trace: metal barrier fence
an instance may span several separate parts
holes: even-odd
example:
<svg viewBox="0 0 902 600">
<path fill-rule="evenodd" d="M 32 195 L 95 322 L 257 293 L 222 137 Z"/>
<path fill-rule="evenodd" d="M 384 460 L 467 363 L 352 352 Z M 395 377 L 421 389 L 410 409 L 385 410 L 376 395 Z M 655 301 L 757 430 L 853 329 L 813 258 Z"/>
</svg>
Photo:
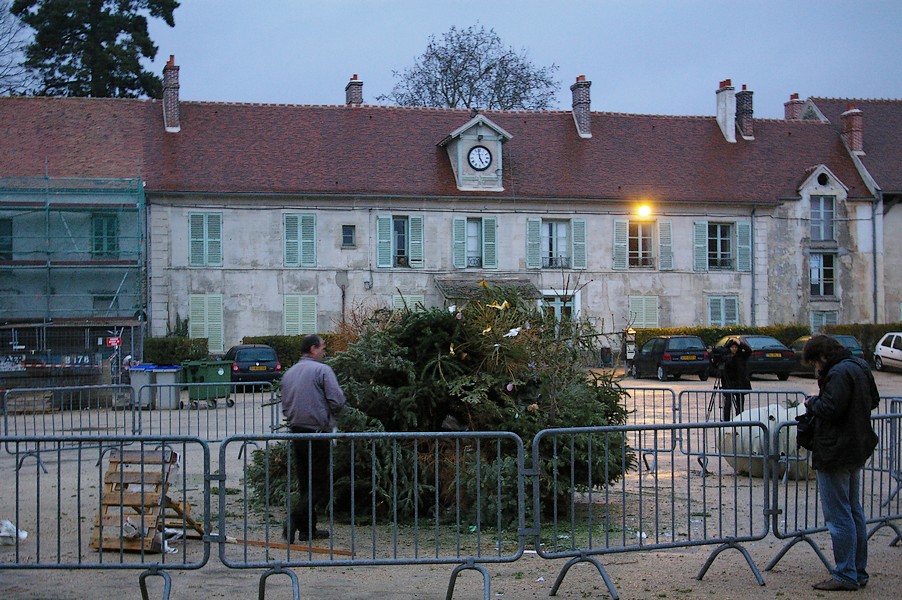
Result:
<svg viewBox="0 0 902 600">
<path fill-rule="evenodd" d="M 16 536 L 0 556 L 0 569 L 143 569 L 139 582 L 146 599 L 146 577 L 162 576 L 167 598 L 171 581 L 165 568 L 198 569 L 208 562 L 210 551 L 201 533 L 209 530 L 209 483 L 204 475 L 210 472 L 210 452 L 204 440 L 186 437 L 108 436 L 83 436 L 3 437 L 10 456 L 0 459 L 0 464 L 14 462 L 22 468 L 4 470 L 4 485 L 0 486 L 0 505 L 11 512 L 11 522 L 28 532 L 27 539 Z M 54 472 L 47 472 L 44 464 L 55 460 Z M 188 537 L 201 537 L 200 544 L 193 544 Z M 33 462 L 34 470 L 27 468 Z"/>
<path fill-rule="evenodd" d="M 624 394 L 623 401 L 628 414 L 626 424 L 631 425 L 651 425 L 672 424 L 677 422 L 676 413 L 678 409 L 676 402 L 676 395 L 671 388 L 620 387 Z M 659 438 L 649 439 L 646 432 L 640 428 L 629 433 L 630 445 L 641 457 L 640 469 L 644 466 L 648 471 L 655 471 L 658 452 L 670 452 L 677 444 L 676 430 L 655 430 Z"/>
<path fill-rule="evenodd" d="M 86 435 L 108 436 L 143 435 L 170 436 L 197 436 L 213 444 L 231 435 L 250 433 L 270 433 L 279 429 L 281 420 L 280 404 L 271 384 L 213 383 L 181 384 L 146 384 L 136 389 L 128 385 L 78 386 L 51 388 L 26 388 L 9 390 L 0 396 L 4 435 L 17 437 L 38 436 L 69 436 L 74 438 Z M 20 443 L 15 450 L 20 457 L 26 456 Z M 6 446 L 7 454 L 14 451 Z M 61 444 L 60 450 L 68 446 Z"/>
<path fill-rule="evenodd" d="M 37 436 L 81 436 L 88 435 L 107 436 L 128 435 L 134 433 L 132 388 L 128 386 L 76 386 L 52 388 L 26 388 L 7 390 L 2 397 L 3 435 L 16 437 Z M 20 441 L 12 449 L 7 441 L 5 448 L 7 453 L 14 453 L 22 459 L 30 454 Z M 59 446 L 60 451 L 67 446 L 62 441 Z M 31 450 L 36 452 L 40 447 L 38 443 Z"/>
<path fill-rule="evenodd" d="M 0 439 L 9 452 L 0 456 L 0 471 L 16 473 L 0 490 L 0 505 L 14 508 L 14 523 L 33 534 L 0 553 L 0 568 L 144 569 L 138 582 L 146 599 L 146 577 L 162 576 L 167 599 L 171 583 L 166 568 L 201 569 L 208 561 L 212 544 L 217 544 L 220 563 L 232 569 L 264 569 L 259 585 L 262 599 L 269 576 L 286 575 L 299 599 L 296 567 L 443 564 L 454 565 L 446 597 L 452 597 L 457 576 L 467 568 L 483 574 L 485 599 L 490 597 L 489 574 L 482 565 L 517 561 L 531 544 L 542 559 L 568 559 L 551 589 L 555 595 L 571 567 L 581 561 L 594 564 L 613 598 L 619 597 L 599 558 L 608 554 L 707 546 L 715 546 L 697 575 L 700 580 L 723 551 L 738 550 L 761 586 L 765 582 L 744 545 L 774 535 L 790 542 L 765 570 L 772 568 L 796 541 L 807 541 L 827 566 L 826 558 L 809 535 L 824 530 L 818 504 L 817 485 L 794 441 L 792 419 L 548 429 L 533 438 L 527 466 L 522 438 L 509 432 L 280 434 L 233 434 L 220 439 L 218 461 L 212 465 L 209 442 L 197 436 L 85 435 L 5 436 Z M 902 413 L 872 417 L 881 442 L 865 470 L 862 497 L 872 531 L 890 526 L 898 536 L 902 507 L 900 452 Z M 312 461 L 301 464 L 307 480 L 332 496 L 318 513 L 329 539 L 308 535 L 291 545 L 282 539 L 283 520 L 301 506 L 293 486 L 297 464 L 289 442 L 311 449 L 315 443 L 328 447 L 328 474 L 317 476 Z M 145 427 L 176 428 L 176 423 L 161 416 L 201 412 L 236 419 L 241 398 L 232 407 L 139 411 L 135 415 L 158 417 Z M 666 393 L 634 400 L 666 413 Z M 655 457 L 655 469 L 637 469 L 640 449 Z M 262 400 L 248 402 L 254 415 L 269 414 Z M 252 417 L 253 427 L 270 422 Z"/>
</svg>

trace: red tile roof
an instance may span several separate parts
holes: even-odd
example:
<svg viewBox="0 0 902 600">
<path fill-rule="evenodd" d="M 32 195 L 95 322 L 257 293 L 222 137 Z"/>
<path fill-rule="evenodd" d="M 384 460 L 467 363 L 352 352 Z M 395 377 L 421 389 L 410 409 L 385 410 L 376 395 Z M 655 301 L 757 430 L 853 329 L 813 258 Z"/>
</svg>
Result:
<svg viewBox="0 0 902 600">
<path fill-rule="evenodd" d="M 726 143 L 714 117 L 676 117 L 592 112 L 592 139 L 580 139 L 570 111 L 485 111 L 485 116 L 512 134 L 513 139 L 504 145 L 504 192 L 460 192 L 456 187 L 446 150 L 436 144 L 471 118 L 468 110 L 365 106 L 273 105 L 181 102 L 181 132 L 164 133 L 161 101 L 65 98 L 0 98 L 0 176 L 44 175 L 64 177 L 143 177 L 148 192 L 249 193 L 269 194 L 369 194 L 413 196 L 479 196 L 547 199 L 626 200 L 642 197 L 661 202 L 772 202 L 794 196 L 810 168 L 823 163 L 850 188 L 851 198 L 868 197 L 868 192 L 831 125 L 809 121 L 755 120 L 755 140 Z"/>
<path fill-rule="evenodd" d="M 862 111 L 863 147 L 865 154 L 860 158 L 881 189 L 887 192 L 902 193 L 902 145 L 899 138 L 902 127 L 902 100 L 867 99 L 811 98 L 818 108 L 831 123 L 838 133 L 841 126 L 840 115 L 848 109 L 850 105 Z"/>
</svg>

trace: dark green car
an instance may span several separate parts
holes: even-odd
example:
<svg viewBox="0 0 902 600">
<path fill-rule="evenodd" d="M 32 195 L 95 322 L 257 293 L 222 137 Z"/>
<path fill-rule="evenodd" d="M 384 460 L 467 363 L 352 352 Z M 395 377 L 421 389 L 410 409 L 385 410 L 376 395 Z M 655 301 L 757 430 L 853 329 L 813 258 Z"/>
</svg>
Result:
<svg viewBox="0 0 902 600">
<path fill-rule="evenodd" d="M 796 363 L 792 371 L 793 374 L 808 375 L 814 375 L 814 369 L 813 365 L 807 365 L 802 362 L 802 351 L 805 344 L 812 336 L 804 336 L 795 340 L 790 346 L 795 355 Z M 864 353 L 861 345 L 857 338 L 851 335 L 829 334 L 825 334 L 838 341 L 856 357 L 863 358 Z"/>
</svg>

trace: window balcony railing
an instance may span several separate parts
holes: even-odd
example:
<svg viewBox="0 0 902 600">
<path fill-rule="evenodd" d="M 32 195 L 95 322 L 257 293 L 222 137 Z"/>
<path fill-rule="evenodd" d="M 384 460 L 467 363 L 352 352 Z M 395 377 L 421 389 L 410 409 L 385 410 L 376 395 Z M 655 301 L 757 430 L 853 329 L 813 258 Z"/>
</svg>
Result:
<svg viewBox="0 0 902 600">
<path fill-rule="evenodd" d="M 735 270 L 734 259 L 731 257 L 709 257 L 708 262 L 708 268 L 711 270 Z"/>
<path fill-rule="evenodd" d="M 543 262 L 542 264 L 543 268 L 562 268 L 562 269 L 570 267 L 570 258 L 566 256 L 547 256 L 543 258 Z"/>
<path fill-rule="evenodd" d="M 655 261 L 654 257 L 650 256 L 631 256 L 629 259 L 629 268 L 644 268 L 651 269 L 655 267 Z"/>
<path fill-rule="evenodd" d="M 479 256 L 471 256 L 467 258 L 467 267 L 474 267 L 478 268 L 482 267 L 482 258 Z"/>
</svg>

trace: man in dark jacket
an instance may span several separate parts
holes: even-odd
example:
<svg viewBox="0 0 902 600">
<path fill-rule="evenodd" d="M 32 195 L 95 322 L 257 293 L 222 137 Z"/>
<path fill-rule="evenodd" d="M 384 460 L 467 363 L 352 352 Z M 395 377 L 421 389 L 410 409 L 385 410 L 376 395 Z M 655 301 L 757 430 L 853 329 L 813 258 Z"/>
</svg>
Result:
<svg viewBox="0 0 902 600">
<path fill-rule="evenodd" d="M 819 394 L 806 399 L 807 411 L 814 415 L 815 428 L 811 462 L 815 468 L 822 509 L 831 538 L 836 566 L 831 572 L 831 578 L 813 585 L 815 589 L 828 591 L 857 590 L 868 583 L 867 562 L 867 531 L 864 514 L 860 501 L 860 490 L 862 469 L 877 445 L 877 437 L 871 425 L 870 412 L 879 405 L 879 394 L 871 370 L 865 361 L 855 357 L 838 342 L 829 336 L 818 335 L 812 337 L 803 348 L 803 361 L 814 366 L 818 377 Z"/>
</svg>

